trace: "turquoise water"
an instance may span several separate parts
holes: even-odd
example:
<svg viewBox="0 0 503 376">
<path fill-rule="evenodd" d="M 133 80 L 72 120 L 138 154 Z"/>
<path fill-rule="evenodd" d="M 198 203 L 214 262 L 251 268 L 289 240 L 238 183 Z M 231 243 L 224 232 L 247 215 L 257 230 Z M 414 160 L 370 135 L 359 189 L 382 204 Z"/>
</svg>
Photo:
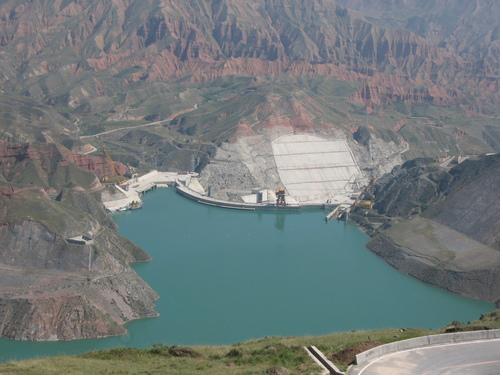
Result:
<svg viewBox="0 0 503 376">
<path fill-rule="evenodd" d="M 135 321 L 128 324 L 128 335 L 97 340 L 40 343 L 0 340 L 0 360 L 66 353 L 76 353 L 117 346 L 142 347 L 157 343 L 176 344 L 220 344 L 273 335 L 313 335 L 356 329 L 394 327 L 439 327 L 455 320 L 463 321 L 472 320 L 492 308 L 492 304 L 460 297 L 401 274 L 365 248 L 368 237 L 355 226 L 334 221 L 325 224 L 323 212 L 315 210 L 290 213 L 266 212 L 249 212 L 217 208 L 194 203 L 178 195 L 172 189 L 160 189 L 146 195 L 143 209 L 115 215 L 120 233 L 148 251 L 152 258 L 151 262 L 136 265 L 135 270 L 161 295 L 157 305 L 160 317 Z"/>
</svg>

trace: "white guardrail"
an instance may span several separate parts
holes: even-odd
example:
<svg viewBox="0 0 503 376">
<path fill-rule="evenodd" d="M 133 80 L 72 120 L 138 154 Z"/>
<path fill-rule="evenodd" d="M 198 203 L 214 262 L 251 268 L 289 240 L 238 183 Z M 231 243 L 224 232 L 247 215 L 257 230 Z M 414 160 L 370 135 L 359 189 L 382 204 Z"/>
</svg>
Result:
<svg viewBox="0 0 503 376">
<path fill-rule="evenodd" d="M 499 329 L 495 329 L 491 330 L 469 331 L 432 335 L 414 338 L 390 343 L 378 346 L 356 355 L 356 364 L 359 365 L 370 362 L 374 359 L 390 353 L 417 348 L 426 347 L 432 345 L 465 342 L 479 340 L 495 339 L 500 338 L 500 333 Z"/>
</svg>

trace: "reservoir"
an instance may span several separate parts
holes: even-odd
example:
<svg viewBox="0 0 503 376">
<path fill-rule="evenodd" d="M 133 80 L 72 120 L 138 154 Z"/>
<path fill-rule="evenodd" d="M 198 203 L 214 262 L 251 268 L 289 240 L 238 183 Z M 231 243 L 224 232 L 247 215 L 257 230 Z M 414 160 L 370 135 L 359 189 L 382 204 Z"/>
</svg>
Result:
<svg viewBox="0 0 503 376">
<path fill-rule="evenodd" d="M 326 224 L 321 210 L 305 210 L 297 212 L 252 212 L 218 208 L 198 204 L 180 196 L 173 189 L 159 189 L 145 195 L 143 209 L 114 215 L 120 233 L 147 251 L 153 257 L 151 262 L 136 265 L 135 269 L 160 296 L 157 307 L 160 317 L 130 322 L 127 335 L 96 340 L 83 340 L 64 342 L 26 342 L 0 339 L 0 360 L 28 358 L 35 356 L 78 353 L 118 346 L 143 347 L 155 344 L 226 344 L 267 336 L 286 336 L 319 335 L 339 331 L 393 327 L 415 327 L 438 328 L 454 320 L 463 321 L 473 320 L 495 307 L 490 303 L 464 298 L 426 284 L 400 273 L 365 248 L 368 238 L 357 226 L 333 221 Z"/>
</svg>

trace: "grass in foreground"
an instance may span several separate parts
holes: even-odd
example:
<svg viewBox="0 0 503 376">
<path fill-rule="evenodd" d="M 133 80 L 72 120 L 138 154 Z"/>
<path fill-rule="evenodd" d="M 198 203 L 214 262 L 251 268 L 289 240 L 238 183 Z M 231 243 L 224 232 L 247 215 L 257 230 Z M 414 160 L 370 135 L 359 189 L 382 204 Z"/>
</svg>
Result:
<svg viewBox="0 0 503 376">
<path fill-rule="evenodd" d="M 0 364 L 0 373 L 5 374 L 289 374 L 307 374 L 320 373 L 320 369 L 305 352 L 302 346 L 315 345 L 343 370 L 353 362 L 355 354 L 381 344 L 424 335 L 448 332 L 499 328 L 499 310 L 483 316 L 479 320 L 466 324 L 455 322 L 448 326 L 438 330 L 416 329 L 392 329 L 348 332 L 312 337 L 273 337 L 226 346 L 204 346 L 184 347 L 157 345 L 147 349 L 119 348 L 94 352 L 75 356 L 62 356 L 25 360 Z"/>
</svg>

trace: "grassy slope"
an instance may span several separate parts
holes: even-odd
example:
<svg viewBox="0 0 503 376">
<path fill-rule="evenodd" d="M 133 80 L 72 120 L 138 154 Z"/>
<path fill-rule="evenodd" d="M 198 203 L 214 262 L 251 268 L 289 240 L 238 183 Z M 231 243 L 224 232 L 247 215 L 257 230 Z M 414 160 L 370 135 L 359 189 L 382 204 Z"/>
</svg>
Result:
<svg viewBox="0 0 503 376">
<path fill-rule="evenodd" d="M 101 351 L 74 356 L 62 356 L 36 359 L 0 364 L 0 373 L 5 374 L 265 374 L 286 373 L 305 374 L 320 373 L 320 368 L 309 358 L 302 346 L 315 345 L 344 370 L 357 353 L 376 345 L 434 333 L 441 333 L 452 330 L 474 330 L 486 328 L 499 328 L 499 311 L 483 316 L 481 320 L 466 324 L 454 323 L 448 327 L 438 330 L 416 329 L 395 329 L 346 332 L 314 337 L 275 337 L 226 346 L 199 346 L 188 348 L 163 346 L 159 345 L 145 350 L 122 348 Z"/>
<path fill-rule="evenodd" d="M 57 140 L 64 139 L 66 134 L 75 134 L 77 130 L 75 126 L 59 112 L 54 108 L 39 102 L 29 97 L 12 95 L 6 95 L 0 92 L 0 139 L 8 139 L 12 138 L 16 140 L 25 141 L 44 140 L 43 133 L 47 132 L 53 139 Z"/>
<path fill-rule="evenodd" d="M 199 108 L 178 117 L 171 123 L 146 128 L 141 131 L 152 135 L 156 142 L 129 142 L 120 138 L 128 132 L 121 132 L 99 139 L 94 138 L 86 140 L 100 149 L 104 145 L 114 158 L 147 169 L 194 168 L 179 163 L 179 159 L 205 156 L 208 145 L 216 146 L 231 138 L 239 123 L 258 124 L 257 128 L 270 117 L 282 117 L 291 118 L 296 116 L 296 104 L 312 120 L 315 128 L 329 125 L 347 132 L 367 122 L 364 106 L 353 103 L 351 97 L 362 86 L 362 82 L 340 81 L 333 77 L 292 77 L 286 76 L 254 78 L 242 76 L 226 77 L 204 82 L 193 82 L 187 79 L 165 82 L 142 81 L 131 84 L 126 93 L 121 84 L 121 74 L 111 77 L 105 71 L 75 79 L 71 77 L 44 79 L 44 85 L 50 87 L 51 95 L 41 95 L 52 104 L 44 105 L 31 98 L 0 95 L 0 138 L 13 137 L 24 140 L 43 139 L 42 131 L 47 131 L 54 139 L 65 139 L 64 133 L 88 135 L 127 126 L 132 126 L 167 118 L 178 111 L 190 109 L 197 103 Z M 425 155 L 434 156 L 449 154 L 475 154 L 492 151 L 484 142 L 499 144 L 499 120 L 497 114 L 492 117 L 474 114 L 470 117 L 462 110 L 454 106 L 445 107 L 426 104 L 416 105 L 395 103 L 376 107 L 368 117 L 368 122 L 375 134 L 387 140 L 404 138 L 410 145 L 407 159 Z M 108 84 L 104 95 L 98 95 L 93 88 L 95 78 Z M 80 99 L 77 108 L 68 107 L 61 98 L 70 95 Z M 398 122 L 406 123 L 397 135 L 393 129 Z M 90 95 L 82 97 L 81 88 Z M 464 136 L 458 136 L 459 131 L 464 131 Z M 33 98 L 39 97 L 33 92 Z"/>
<path fill-rule="evenodd" d="M 246 123 L 259 129 L 271 119 L 274 125 L 279 118 L 299 118 L 298 109 L 302 109 L 303 116 L 312 120 L 304 123 L 315 128 L 334 127 L 349 134 L 350 130 L 367 123 L 364 106 L 351 103 L 351 95 L 360 87 L 362 83 L 340 81 L 332 77 L 293 77 L 282 76 L 273 78 L 227 77 L 200 83 L 181 81 L 165 83 L 137 83 L 128 91 L 127 106 L 110 107 L 110 111 L 126 112 L 135 118 L 148 120 L 122 121 L 106 121 L 106 113 L 96 122 L 84 118 L 79 125 L 83 134 L 91 134 L 123 126 L 143 124 L 152 120 L 165 119 L 177 111 L 191 109 L 197 103 L 198 108 L 179 116 L 169 123 L 135 130 L 144 135 L 128 139 L 126 130 L 98 139 L 94 138 L 86 140 L 99 148 L 105 146 L 114 158 L 142 169 L 192 169 L 196 166 L 180 162 L 191 157 L 204 158 L 211 148 L 231 139 L 239 123 Z M 409 159 L 421 156 L 434 156 L 464 154 L 478 154 L 492 150 L 483 140 L 490 136 L 491 142 L 497 144 L 499 137 L 498 119 L 476 115 L 468 119 L 458 108 L 423 105 L 396 104 L 377 106 L 367 120 L 374 133 L 387 141 L 392 140 L 399 142 L 403 138 L 411 146 L 405 157 Z M 125 100 L 119 91 L 112 103 L 121 103 Z M 398 122 L 404 122 L 405 126 L 398 133 L 393 130 Z M 466 135 L 457 137 L 457 130 L 463 130 Z"/>
</svg>

